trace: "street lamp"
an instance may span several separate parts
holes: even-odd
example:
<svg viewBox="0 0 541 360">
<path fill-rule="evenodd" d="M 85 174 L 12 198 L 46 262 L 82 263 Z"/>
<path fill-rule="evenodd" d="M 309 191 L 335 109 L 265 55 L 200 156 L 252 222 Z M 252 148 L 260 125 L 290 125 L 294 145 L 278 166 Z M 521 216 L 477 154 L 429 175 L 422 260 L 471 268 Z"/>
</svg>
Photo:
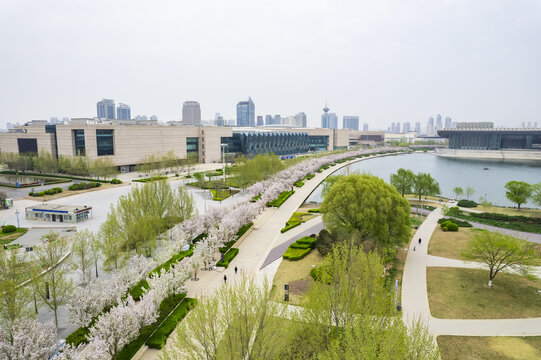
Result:
<svg viewBox="0 0 541 360">
<path fill-rule="evenodd" d="M 18 208 L 15 213 L 17 217 L 17 228 L 20 228 L 19 217 L 19 213 Z"/>
<path fill-rule="evenodd" d="M 222 152 L 223 170 L 223 180 L 225 185 L 226 179 L 226 172 L 225 155 L 225 149 L 227 146 L 227 144 L 221 144 Z"/>
</svg>

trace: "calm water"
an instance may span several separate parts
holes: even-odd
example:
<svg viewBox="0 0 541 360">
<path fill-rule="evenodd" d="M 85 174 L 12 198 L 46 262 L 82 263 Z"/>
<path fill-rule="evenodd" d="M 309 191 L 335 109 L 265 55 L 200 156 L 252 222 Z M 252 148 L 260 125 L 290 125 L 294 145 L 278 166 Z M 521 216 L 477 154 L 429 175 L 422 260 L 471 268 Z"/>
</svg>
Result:
<svg viewBox="0 0 541 360">
<path fill-rule="evenodd" d="M 423 172 L 430 173 L 438 182 L 443 196 L 451 198 L 455 196 L 452 189 L 459 186 L 464 189 L 469 186 L 474 188 L 475 192 L 471 199 L 477 201 L 486 194 L 487 198 L 495 205 L 506 206 L 514 205 L 506 199 L 504 185 L 510 180 L 523 181 L 532 184 L 541 182 L 541 163 L 529 163 L 507 162 L 492 160 L 472 160 L 443 158 L 430 153 L 417 153 L 412 154 L 385 157 L 360 161 L 339 170 L 334 174 L 344 174 L 356 172 L 367 173 L 377 176 L 389 183 L 391 174 L 396 172 L 400 168 L 411 169 L 414 173 Z M 307 201 L 322 202 L 321 185 L 308 197 Z M 490 170 L 483 170 L 486 166 Z M 528 207 L 534 207 L 531 203 Z"/>
</svg>

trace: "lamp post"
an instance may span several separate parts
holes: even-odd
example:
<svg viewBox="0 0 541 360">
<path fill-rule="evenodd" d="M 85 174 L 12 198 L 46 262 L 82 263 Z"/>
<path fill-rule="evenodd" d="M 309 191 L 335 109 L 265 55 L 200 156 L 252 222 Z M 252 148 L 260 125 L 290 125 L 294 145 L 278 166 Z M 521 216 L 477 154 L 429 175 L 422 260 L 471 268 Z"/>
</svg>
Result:
<svg viewBox="0 0 541 360">
<path fill-rule="evenodd" d="M 20 228 L 19 217 L 19 213 L 18 208 L 15 213 L 17 217 L 17 228 Z"/>
<path fill-rule="evenodd" d="M 222 152 L 223 170 L 223 180 L 225 185 L 226 179 L 226 171 L 225 154 L 225 149 L 227 146 L 227 144 L 221 144 Z"/>
</svg>

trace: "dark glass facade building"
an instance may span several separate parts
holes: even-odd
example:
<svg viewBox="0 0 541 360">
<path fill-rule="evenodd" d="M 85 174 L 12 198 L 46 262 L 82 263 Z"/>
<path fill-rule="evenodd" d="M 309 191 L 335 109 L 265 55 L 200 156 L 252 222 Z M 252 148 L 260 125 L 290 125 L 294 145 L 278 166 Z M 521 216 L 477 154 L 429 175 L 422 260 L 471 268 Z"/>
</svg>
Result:
<svg viewBox="0 0 541 360">
<path fill-rule="evenodd" d="M 114 130 L 104 129 L 96 129 L 97 155 L 99 156 L 114 155 Z"/>
<path fill-rule="evenodd" d="M 439 137 L 449 138 L 449 149 L 480 150 L 529 149 L 537 149 L 541 150 L 541 129 L 512 129 L 490 128 L 484 129 L 447 129 L 438 131 Z"/>
<path fill-rule="evenodd" d="M 323 143 L 325 146 L 328 142 L 327 136 L 309 136 L 307 132 L 274 131 L 262 132 L 238 131 L 240 132 L 233 132 L 233 137 L 226 137 L 221 139 L 222 143 L 227 145 L 226 151 L 229 153 L 242 153 L 248 156 L 253 156 L 257 154 L 274 153 L 272 154 L 283 155 L 305 153 L 311 150 L 311 145 L 315 148 L 320 149 Z"/>
</svg>

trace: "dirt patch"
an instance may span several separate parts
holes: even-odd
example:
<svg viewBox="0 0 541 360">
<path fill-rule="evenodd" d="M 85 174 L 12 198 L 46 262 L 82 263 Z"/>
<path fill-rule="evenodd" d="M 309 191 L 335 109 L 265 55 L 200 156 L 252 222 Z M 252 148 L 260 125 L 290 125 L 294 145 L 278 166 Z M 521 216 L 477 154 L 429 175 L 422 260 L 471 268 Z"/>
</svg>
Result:
<svg viewBox="0 0 541 360">
<path fill-rule="evenodd" d="M 290 293 L 296 295 L 301 295 L 305 293 L 308 289 L 309 283 L 310 285 L 310 280 L 308 279 L 304 279 L 302 280 L 298 280 L 292 281 L 289 285 Z"/>
</svg>

